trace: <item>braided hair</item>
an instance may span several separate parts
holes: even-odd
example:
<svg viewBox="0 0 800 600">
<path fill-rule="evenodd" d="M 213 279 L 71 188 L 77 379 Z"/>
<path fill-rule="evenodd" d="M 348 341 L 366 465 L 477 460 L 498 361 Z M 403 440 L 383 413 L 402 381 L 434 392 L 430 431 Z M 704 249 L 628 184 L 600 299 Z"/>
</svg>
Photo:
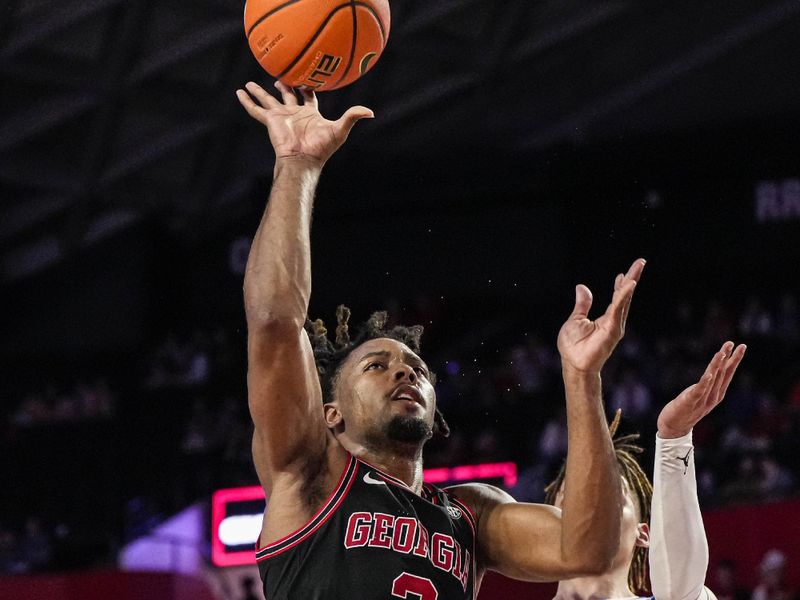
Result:
<svg viewBox="0 0 800 600">
<path fill-rule="evenodd" d="M 612 439 L 615 454 L 620 473 L 625 480 L 632 495 L 638 507 L 640 522 L 649 523 L 651 514 L 652 484 L 638 462 L 636 456 L 643 452 L 643 448 L 633 442 L 639 439 L 639 434 L 632 434 L 615 437 L 621 418 L 621 410 L 618 409 L 609 427 L 609 434 Z M 631 590 L 637 593 L 650 595 L 650 586 L 648 572 L 648 548 L 636 546 L 628 574 L 628 584 Z M 554 506 L 556 497 L 564 482 L 565 477 L 566 463 L 564 463 L 557 476 L 545 489 L 545 502 Z"/>
<path fill-rule="evenodd" d="M 359 327 L 355 334 L 351 339 L 349 324 L 351 312 L 347 306 L 339 305 L 336 311 L 337 324 L 334 341 L 331 341 L 324 323 L 321 319 L 306 321 L 305 328 L 312 345 L 316 367 L 322 391 L 323 402 L 330 402 L 333 398 L 333 391 L 342 365 L 353 350 L 365 342 L 377 338 L 389 338 L 403 343 L 416 353 L 420 353 L 421 339 L 424 329 L 421 325 L 407 326 L 397 326 L 387 329 L 388 313 L 384 311 L 373 312 L 368 320 Z M 435 435 L 448 436 L 451 431 L 440 410 L 436 408 L 433 431 Z M 431 372 L 428 378 L 432 385 L 436 380 L 435 374 Z"/>
</svg>

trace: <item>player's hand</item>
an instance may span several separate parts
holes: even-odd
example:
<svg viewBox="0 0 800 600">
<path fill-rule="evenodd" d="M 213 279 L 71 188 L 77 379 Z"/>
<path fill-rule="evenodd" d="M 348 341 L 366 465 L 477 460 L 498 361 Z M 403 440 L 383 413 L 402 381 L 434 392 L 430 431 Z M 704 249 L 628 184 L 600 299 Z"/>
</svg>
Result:
<svg viewBox="0 0 800 600">
<path fill-rule="evenodd" d="M 576 298 L 574 310 L 559 332 L 558 339 L 558 347 L 564 368 L 590 374 L 599 373 L 601 369 L 624 334 L 626 322 L 633 294 L 645 265 L 644 259 L 637 259 L 626 273 L 617 275 L 612 300 L 605 313 L 593 322 L 587 317 L 592 304 L 592 293 L 585 285 L 577 285 L 576 290 Z"/>
<path fill-rule="evenodd" d="M 734 349 L 734 343 L 729 341 L 724 344 L 719 352 L 715 354 L 700 380 L 683 391 L 663 408 L 657 420 L 658 434 L 661 438 L 677 438 L 685 435 L 723 399 L 730 382 L 746 351 L 746 346 L 742 344 Z"/>
<path fill-rule="evenodd" d="M 267 127 L 277 160 L 290 159 L 306 160 L 321 167 L 344 142 L 355 123 L 362 118 L 373 118 L 372 110 L 361 106 L 350 107 L 336 122 L 323 118 L 319 112 L 317 99 L 313 90 L 300 90 L 296 92 L 279 81 L 275 85 L 282 97 L 282 102 L 255 83 L 249 81 L 245 86 L 247 91 L 240 89 L 236 91 L 237 98 L 250 116 Z M 298 98 L 297 93 L 302 98 L 302 103 Z"/>
</svg>

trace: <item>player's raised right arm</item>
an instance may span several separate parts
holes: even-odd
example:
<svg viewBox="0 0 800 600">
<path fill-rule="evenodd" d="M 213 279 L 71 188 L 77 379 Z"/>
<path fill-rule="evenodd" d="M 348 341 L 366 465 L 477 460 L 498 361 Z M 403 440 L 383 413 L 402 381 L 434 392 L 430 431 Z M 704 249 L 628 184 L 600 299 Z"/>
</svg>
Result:
<svg viewBox="0 0 800 600">
<path fill-rule="evenodd" d="M 321 394 L 311 346 L 304 329 L 311 289 L 310 248 L 310 228 L 314 194 L 322 168 L 327 160 L 345 140 L 357 119 L 371 116 L 371 111 L 362 107 L 351 108 L 337 121 L 326 120 L 320 115 L 313 92 L 301 92 L 302 104 L 292 90 L 280 84 L 281 102 L 254 83 L 247 83 L 247 92 L 237 89 L 237 97 L 250 116 L 267 127 L 276 156 L 273 186 L 267 207 L 253 241 L 245 273 L 244 296 L 248 330 L 248 402 L 256 431 L 254 439 L 254 460 L 263 484 L 269 488 L 275 473 L 303 469 L 309 459 L 323 454 L 326 440 L 322 412 Z"/>
</svg>

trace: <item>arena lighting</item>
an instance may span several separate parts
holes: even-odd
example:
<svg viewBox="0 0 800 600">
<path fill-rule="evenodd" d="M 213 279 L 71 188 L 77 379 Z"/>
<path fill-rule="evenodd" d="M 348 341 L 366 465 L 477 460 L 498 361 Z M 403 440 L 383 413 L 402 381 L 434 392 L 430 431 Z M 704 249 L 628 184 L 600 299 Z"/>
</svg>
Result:
<svg viewBox="0 0 800 600">
<path fill-rule="evenodd" d="M 254 547 L 260 531 L 262 516 L 267 503 L 262 488 L 258 486 L 249 486 L 217 490 L 212 497 L 212 523 L 211 536 L 212 562 L 218 567 L 254 564 Z M 517 484 L 517 464 L 512 462 L 504 462 L 429 469 L 424 470 L 424 481 L 442 486 L 468 481 L 480 481 L 496 483 L 507 489 Z"/>
</svg>

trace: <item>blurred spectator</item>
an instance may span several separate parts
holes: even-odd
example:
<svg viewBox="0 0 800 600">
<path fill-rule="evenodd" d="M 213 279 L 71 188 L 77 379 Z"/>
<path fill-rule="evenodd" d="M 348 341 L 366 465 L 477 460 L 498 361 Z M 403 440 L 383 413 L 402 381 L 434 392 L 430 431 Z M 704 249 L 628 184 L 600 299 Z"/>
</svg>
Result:
<svg viewBox="0 0 800 600">
<path fill-rule="evenodd" d="M 43 393 L 37 392 L 30 392 L 26 394 L 15 412 L 11 415 L 11 423 L 21 427 L 30 427 L 46 423 L 76 422 L 97 419 L 106 419 L 114 416 L 115 398 L 105 377 L 100 377 L 92 384 L 80 383 L 73 387 L 68 387 L 60 391 L 51 382 L 46 385 Z"/>
<path fill-rule="evenodd" d="M 790 472 L 778 463 L 775 459 L 768 455 L 760 457 L 760 469 L 762 473 L 762 492 L 764 500 L 773 501 L 783 499 L 787 497 L 794 486 L 794 479 Z"/>
<path fill-rule="evenodd" d="M 444 448 L 436 454 L 434 464 L 448 466 L 463 464 L 469 461 L 469 450 L 466 436 L 461 430 L 454 430 L 446 440 L 444 444 Z"/>
<path fill-rule="evenodd" d="M 736 504 L 758 502 L 762 497 L 762 488 L 763 476 L 759 469 L 760 464 L 753 455 L 748 454 L 741 457 L 738 467 L 736 478 L 723 487 L 721 494 L 724 503 L 729 504 L 738 503 Z"/>
<path fill-rule="evenodd" d="M 558 413 L 556 417 L 548 421 L 543 429 L 539 440 L 538 449 L 539 456 L 542 461 L 547 464 L 551 464 L 556 461 L 560 461 L 566 454 L 567 450 L 567 438 L 566 411 L 562 408 Z"/>
<path fill-rule="evenodd" d="M 795 596 L 789 589 L 785 581 L 786 561 L 785 555 L 779 550 L 775 549 L 771 549 L 764 556 L 759 566 L 760 575 L 760 579 L 752 594 L 752 600 L 795 600 Z"/>
<path fill-rule="evenodd" d="M 24 533 L 19 543 L 19 549 L 22 560 L 26 566 L 26 570 L 37 572 L 43 570 L 50 562 L 52 551 L 52 546 L 50 537 L 44 529 L 40 520 L 34 517 L 29 517 L 26 521 L 24 529 Z"/>
<path fill-rule="evenodd" d="M 748 368 L 737 372 L 736 379 L 731 385 L 726 395 L 721 412 L 726 416 L 728 421 L 739 424 L 743 424 L 748 423 L 756 411 L 759 403 L 759 396 L 755 379 L 752 372 Z"/>
<path fill-rule="evenodd" d="M 617 384 L 613 386 L 607 408 L 611 414 L 618 409 L 622 409 L 623 414 L 628 418 L 636 422 L 641 422 L 652 412 L 652 404 L 651 393 L 632 368 L 625 368 Z"/>
<path fill-rule="evenodd" d="M 776 320 L 776 332 L 778 337 L 786 344 L 797 344 L 800 339 L 800 313 L 796 297 L 789 294 L 785 294 L 781 298 Z"/>
<path fill-rule="evenodd" d="M 746 338 L 761 337 L 769 336 L 773 331 L 774 324 L 772 317 L 763 305 L 758 297 L 752 296 L 748 300 L 747 304 L 738 322 L 738 329 L 740 334 Z"/>
<path fill-rule="evenodd" d="M 506 460 L 508 457 L 498 432 L 495 428 L 490 427 L 485 429 L 479 433 L 473 444 L 475 456 L 480 462 L 496 462 Z"/>
<path fill-rule="evenodd" d="M 21 554 L 21 551 L 18 545 L 16 536 L 13 531 L 0 527 L 0 573 L 5 574 L 18 574 L 23 573 L 27 570 L 27 566 Z"/>
<path fill-rule="evenodd" d="M 739 585 L 735 564 L 732 560 L 723 559 L 718 562 L 716 567 L 713 572 L 712 580 L 710 587 L 719 600 L 747 600 L 750 596 L 750 592 Z"/>
<path fill-rule="evenodd" d="M 704 349 L 717 349 L 726 341 L 732 338 L 733 330 L 733 320 L 724 307 L 717 301 L 712 301 L 707 308 L 702 329 L 701 337 Z"/>
</svg>

